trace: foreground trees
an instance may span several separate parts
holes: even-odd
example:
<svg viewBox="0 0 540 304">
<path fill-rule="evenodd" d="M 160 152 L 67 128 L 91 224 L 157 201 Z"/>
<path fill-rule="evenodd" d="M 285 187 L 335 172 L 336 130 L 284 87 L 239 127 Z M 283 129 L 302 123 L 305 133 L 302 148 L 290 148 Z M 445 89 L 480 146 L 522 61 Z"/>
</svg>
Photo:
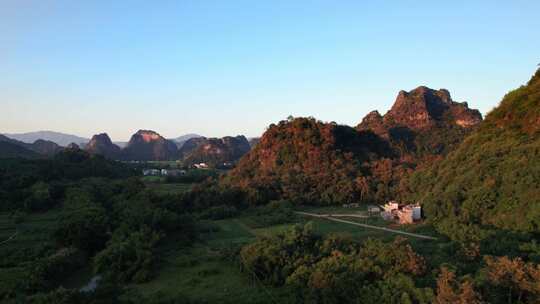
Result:
<svg viewBox="0 0 540 304">
<path fill-rule="evenodd" d="M 288 286 L 297 293 L 298 301 L 302 302 L 339 303 L 369 303 L 375 301 L 386 303 L 429 303 L 433 296 L 431 289 L 416 287 L 415 280 L 425 273 L 425 261 L 402 239 L 396 239 L 392 244 L 374 240 L 369 240 L 360 245 L 350 240 L 337 237 L 322 237 L 314 234 L 309 225 L 303 226 L 295 226 L 285 233 L 273 237 L 263 238 L 252 244 L 243 247 L 240 254 L 242 263 L 247 273 L 275 286 Z"/>
<path fill-rule="evenodd" d="M 540 300 L 540 265 L 525 262 L 520 258 L 511 259 L 507 257 L 495 257 L 485 256 L 486 267 L 484 272 L 490 284 L 495 287 L 490 292 L 490 298 L 494 300 L 500 300 L 507 299 L 509 303 L 514 302 L 538 303 Z"/>
<path fill-rule="evenodd" d="M 280 288 L 287 288 L 294 294 L 298 303 L 434 303 L 441 304 L 522 303 L 538 303 L 540 299 L 540 265 L 518 258 L 486 256 L 471 263 L 466 256 L 458 256 L 451 260 L 445 260 L 442 267 L 432 264 L 413 250 L 407 241 L 398 236 L 392 243 L 369 239 L 359 243 L 343 237 L 331 236 L 324 237 L 313 233 L 310 224 L 293 226 L 289 231 L 269 237 L 263 237 L 252 243 L 243 247 L 240 252 L 240 261 L 246 274 L 254 280 L 261 281 Z"/>
<path fill-rule="evenodd" d="M 437 295 L 434 302 L 438 304 L 478 304 L 482 303 L 480 295 L 474 290 L 473 284 L 470 279 L 462 281 L 461 283 L 456 280 L 456 274 L 443 266 L 437 280 Z"/>
</svg>

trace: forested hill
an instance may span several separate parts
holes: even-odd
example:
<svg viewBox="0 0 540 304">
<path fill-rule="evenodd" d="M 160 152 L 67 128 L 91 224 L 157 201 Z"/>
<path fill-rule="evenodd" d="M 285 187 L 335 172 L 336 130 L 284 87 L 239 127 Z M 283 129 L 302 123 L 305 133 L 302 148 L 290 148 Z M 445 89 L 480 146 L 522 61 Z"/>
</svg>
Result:
<svg viewBox="0 0 540 304">
<path fill-rule="evenodd" d="M 426 87 L 419 87 L 409 92 L 401 91 L 390 111 L 384 117 L 376 111 L 369 113 L 356 128 L 317 121 L 310 118 L 290 119 L 271 126 L 252 150 L 224 180 L 225 184 L 239 187 L 249 192 L 260 201 L 281 198 L 308 204 L 337 204 L 354 202 L 377 203 L 402 197 L 407 191 L 405 180 L 420 166 L 428 166 L 456 147 L 483 119 L 479 111 L 469 108 L 467 103 L 459 103 L 452 100 L 448 91 L 443 89 L 437 91 Z"/>
<path fill-rule="evenodd" d="M 421 201 L 425 207 L 425 214 L 443 232 L 457 239 L 482 239 L 486 234 L 489 227 L 493 227 L 516 231 L 537 232 L 540 226 L 540 69 L 526 85 L 508 93 L 497 108 L 492 111 L 478 129 L 471 134 L 454 152 L 431 168 L 416 173 L 411 180 L 412 197 Z"/>
<path fill-rule="evenodd" d="M 271 125 L 265 133 L 258 144 L 241 160 L 237 166 L 223 181 L 227 185 L 237 186 L 252 194 L 259 201 L 265 201 L 269 199 L 286 198 L 299 203 L 309 202 L 334 203 L 357 201 L 369 192 L 365 179 L 366 172 L 362 167 L 363 163 L 383 156 L 388 150 L 377 136 L 370 132 L 359 132 L 352 128 L 331 123 L 324 123 L 311 118 L 297 118 L 282 121 L 276 125 Z"/>
</svg>

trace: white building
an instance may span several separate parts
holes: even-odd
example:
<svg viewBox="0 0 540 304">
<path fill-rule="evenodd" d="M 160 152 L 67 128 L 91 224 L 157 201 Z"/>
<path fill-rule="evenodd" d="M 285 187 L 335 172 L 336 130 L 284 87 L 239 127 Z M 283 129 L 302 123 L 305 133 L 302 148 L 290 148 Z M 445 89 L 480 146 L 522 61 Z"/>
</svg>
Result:
<svg viewBox="0 0 540 304">
<path fill-rule="evenodd" d="M 162 172 L 158 169 L 143 169 L 142 172 L 144 176 L 159 176 L 161 173 Z"/>
<path fill-rule="evenodd" d="M 399 204 L 395 201 L 391 201 L 387 203 L 383 206 L 383 209 L 387 212 L 391 212 L 399 209 Z"/>
<path fill-rule="evenodd" d="M 194 164 L 194 167 L 198 169 L 207 169 L 209 166 L 205 163 L 200 163 L 198 164 Z"/>
</svg>

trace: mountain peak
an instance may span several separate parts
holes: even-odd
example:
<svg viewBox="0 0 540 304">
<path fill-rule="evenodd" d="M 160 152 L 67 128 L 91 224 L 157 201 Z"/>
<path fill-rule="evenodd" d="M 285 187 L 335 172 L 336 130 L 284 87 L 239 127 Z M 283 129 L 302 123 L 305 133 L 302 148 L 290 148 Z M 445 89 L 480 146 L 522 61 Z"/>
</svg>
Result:
<svg viewBox="0 0 540 304">
<path fill-rule="evenodd" d="M 112 144 L 112 142 L 110 138 L 107 133 L 102 133 L 94 135 L 90 141 L 90 142 L 94 141 L 98 141 L 103 142 L 108 144 Z"/>
<path fill-rule="evenodd" d="M 370 129 L 377 134 L 381 134 L 386 133 L 386 129 L 385 131 L 383 116 L 379 113 L 380 112 L 376 110 L 367 114 L 363 119 L 360 125 L 358 126 L 362 126 L 362 129 Z M 402 94 L 401 91 L 400 94 Z"/>
<path fill-rule="evenodd" d="M 177 153 L 177 147 L 175 143 L 166 139 L 156 132 L 151 130 L 138 130 L 131 138 L 123 152 L 123 158 L 127 160 L 170 160 L 175 158 Z"/>
<path fill-rule="evenodd" d="M 377 133 L 381 133 L 384 129 L 382 125 L 387 127 L 394 126 L 399 126 L 406 127 L 413 130 L 420 130 L 427 129 L 440 124 L 451 124 L 460 126 L 466 128 L 476 125 L 482 120 L 482 116 L 478 110 L 469 109 L 467 103 L 460 103 L 453 101 L 449 91 L 445 89 L 435 90 L 425 86 L 420 86 L 408 92 L 403 90 L 399 92 L 393 105 L 386 115 L 382 116 L 377 112 L 372 112 L 367 115 L 359 126 L 360 129 L 371 129 Z"/>
<path fill-rule="evenodd" d="M 101 133 L 93 136 L 86 146 L 85 145 L 85 150 L 91 154 L 99 154 L 109 158 L 113 159 L 117 158 L 120 152 L 120 148 L 114 144 L 112 142 L 110 138 L 107 133 Z"/>
<path fill-rule="evenodd" d="M 140 137 L 144 142 L 148 143 L 154 141 L 161 140 L 159 139 L 164 139 L 161 135 L 154 131 L 150 130 L 139 130 L 133 135 Z"/>
</svg>

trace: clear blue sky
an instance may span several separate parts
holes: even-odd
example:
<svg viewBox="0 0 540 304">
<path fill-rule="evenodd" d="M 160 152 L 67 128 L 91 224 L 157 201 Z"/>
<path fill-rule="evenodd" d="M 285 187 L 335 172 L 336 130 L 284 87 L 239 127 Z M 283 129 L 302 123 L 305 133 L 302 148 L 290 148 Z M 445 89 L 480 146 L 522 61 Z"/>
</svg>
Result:
<svg viewBox="0 0 540 304">
<path fill-rule="evenodd" d="M 528 80 L 540 62 L 540 1 L 368 1 L 277 1 L 44 1 L 0 0 L 0 133 L 42 130 L 54 130 L 85 136 L 98 132 L 108 132 L 114 140 L 126 140 L 139 128 L 153 129 L 168 137 L 193 132 L 209 136 L 237 135 L 259 136 L 269 124 L 289 116 L 313 116 L 322 120 L 355 125 L 371 110 L 388 111 L 400 89 L 410 90 L 420 85 L 449 89 L 456 101 L 465 101 L 485 113 L 495 106 L 506 92 Z"/>
</svg>

